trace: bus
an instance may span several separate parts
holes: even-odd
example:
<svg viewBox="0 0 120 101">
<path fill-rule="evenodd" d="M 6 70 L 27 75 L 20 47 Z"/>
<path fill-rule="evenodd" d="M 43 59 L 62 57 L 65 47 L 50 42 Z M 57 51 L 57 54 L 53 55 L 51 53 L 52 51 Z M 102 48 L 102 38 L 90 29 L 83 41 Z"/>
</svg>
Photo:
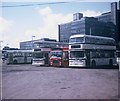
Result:
<svg viewBox="0 0 120 101">
<path fill-rule="evenodd" d="M 6 55 L 5 57 L 6 53 L 6 51 L 4 50 L 1 51 L 3 52 L 0 52 L 2 59 L 1 57 L 3 64 L 5 62 L 6 58 L 5 59 Z"/>
<path fill-rule="evenodd" d="M 108 65 L 112 66 L 117 64 L 116 59 L 116 47 L 115 40 L 112 38 L 98 36 L 86 35 L 82 35 L 78 34 L 80 35 L 73 35 L 70 37 L 69 46 L 69 66 L 76 67 L 90 67 L 90 66 L 92 67 L 104 65 Z"/>
<path fill-rule="evenodd" d="M 31 50 L 6 50 L 5 54 L 3 55 L 5 55 L 6 63 L 9 64 L 27 64 L 30 63 L 28 64 L 32 63 L 32 55 L 33 51 Z"/>
<path fill-rule="evenodd" d="M 32 65 L 37 66 L 49 66 L 49 54 L 51 50 L 51 48 L 44 48 L 46 47 L 42 48 L 34 49 L 33 56 Z"/>
<path fill-rule="evenodd" d="M 116 52 L 117 58 L 116 56 L 117 63 L 120 67 L 120 50 L 117 50 Z"/>
<path fill-rule="evenodd" d="M 69 48 L 65 47 L 61 48 L 52 48 L 50 52 L 50 58 L 49 56 L 50 60 L 50 65 L 52 66 L 63 67 L 61 66 L 65 67 L 69 66 L 69 59 L 68 52 Z"/>
</svg>

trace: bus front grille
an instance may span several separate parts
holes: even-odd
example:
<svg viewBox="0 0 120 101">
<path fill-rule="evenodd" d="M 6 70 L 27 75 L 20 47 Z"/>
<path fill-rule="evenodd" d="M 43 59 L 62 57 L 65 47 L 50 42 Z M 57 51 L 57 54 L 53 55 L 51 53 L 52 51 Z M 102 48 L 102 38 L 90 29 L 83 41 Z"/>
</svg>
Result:
<svg viewBox="0 0 120 101">
<path fill-rule="evenodd" d="M 53 60 L 53 64 L 59 63 L 59 61 L 57 60 Z"/>
</svg>

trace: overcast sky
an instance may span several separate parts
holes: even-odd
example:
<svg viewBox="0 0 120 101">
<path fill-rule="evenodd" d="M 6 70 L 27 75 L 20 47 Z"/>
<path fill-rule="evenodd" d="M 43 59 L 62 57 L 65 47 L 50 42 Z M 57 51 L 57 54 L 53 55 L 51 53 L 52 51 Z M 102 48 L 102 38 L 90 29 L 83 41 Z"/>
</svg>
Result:
<svg viewBox="0 0 120 101">
<path fill-rule="evenodd" d="M 38 5 L 36 4 L 47 3 L 45 2 L 18 2 L 20 0 L 18 0 L 15 2 L 10 2 L 10 0 L 4 0 L 0 6 L 0 10 L 3 13 L 0 13 L 0 42 L 1 40 L 3 41 L 2 46 L 3 47 L 7 45 L 11 47 L 14 47 L 19 48 L 19 42 L 30 40 L 32 40 L 32 36 L 35 36 L 34 40 L 35 39 L 46 38 L 50 38 L 58 40 L 58 24 L 60 24 L 72 21 L 74 13 L 79 12 L 83 13 L 84 16 L 89 16 L 87 17 L 93 16 L 97 16 L 105 12 L 110 11 L 110 1 L 114 1 L 113 0 L 109 0 L 109 2 L 78 2 L 78 0 L 75 2 L 64 3 L 54 4 Z M 28 6 L 10 7 L 1 7 L 2 6 L 7 6 L 26 5 L 32 4 L 34 6 Z M 63 1 L 70 1 L 68 0 L 60 0 Z M 57 1 L 59 0 L 53 0 L 53 2 Z M 49 2 L 51 1 L 49 0 L 48 0 Z M 93 1 L 95 0 L 90 0 Z M 16 0 L 12 0 L 14 1 Z M 75 0 L 71 0 L 73 1 Z"/>
</svg>

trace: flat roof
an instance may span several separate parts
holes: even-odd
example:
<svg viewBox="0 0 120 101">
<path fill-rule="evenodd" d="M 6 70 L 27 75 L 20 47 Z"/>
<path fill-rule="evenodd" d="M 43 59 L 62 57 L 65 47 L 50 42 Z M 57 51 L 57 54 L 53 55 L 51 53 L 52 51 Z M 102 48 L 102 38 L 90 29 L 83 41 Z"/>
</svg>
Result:
<svg viewBox="0 0 120 101">
<path fill-rule="evenodd" d="M 113 38 L 100 36 L 96 36 L 90 35 L 81 34 L 78 34 L 70 36 L 70 38 L 79 37 L 84 37 L 84 36 L 97 38 L 109 39 L 114 40 Z"/>
</svg>

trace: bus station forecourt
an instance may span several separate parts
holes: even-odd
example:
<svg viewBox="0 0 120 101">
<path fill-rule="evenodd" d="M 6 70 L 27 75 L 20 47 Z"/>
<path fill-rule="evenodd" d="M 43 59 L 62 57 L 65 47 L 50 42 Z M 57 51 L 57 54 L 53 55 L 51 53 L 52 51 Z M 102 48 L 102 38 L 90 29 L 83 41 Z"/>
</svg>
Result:
<svg viewBox="0 0 120 101">
<path fill-rule="evenodd" d="M 118 74 L 118 68 L 107 69 L 106 67 L 99 67 L 99 69 L 78 68 L 69 68 L 41 66 L 33 66 L 30 64 L 23 64 L 9 65 L 3 64 L 2 69 L 2 98 L 5 99 L 118 99 L 118 88 L 119 90 L 118 81 L 119 81 Z"/>
<path fill-rule="evenodd" d="M 7 57 L 6 62 L 5 60 L 2 64 L 2 98 L 5 99 L 118 99 L 119 93 L 118 91 L 119 87 L 118 88 L 119 84 L 118 85 L 119 80 L 118 75 L 119 77 L 119 72 L 117 64 L 115 55 L 115 51 L 116 49 L 114 44 L 114 40 L 110 38 L 106 39 L 102 37 L 96 37 L 86 36 L 82 35 L 84 36 L 75 36 L 71 37 L 71 39 L 73 43 L 69 45 L 69 51 L 64 51 L 63 49 L 59 50 L 59 48 L 55 48 L 51 51 L 45 51 L 47 52 L 41 51 L 45 49 L 37 49 L 37 51 L 33 52 L 34 53 L 34 63 L 37 64 L 42 64 L 41 66 L 39 65 L 33 65 L 32 61 L 30 61 L 31 57 L 31 52 L 22 54 L 23 53 L 18 51 L 6 55 Z M 97 41 L 99 38 L 99 43 L 94 44 L 94 38 Z M 27 55 L 29 58 L 29 65 L 27 62 Z M 88 42 L 90 40 L 91 43 L 87 42 L 87 45 L 86 42 L 86 38 Z M 51 59 L 49 63 L 49 60 L 48 61 L 50 55 Z M 63 63 L 68 63 L 64 66 Z M 70 57 L 67 60 L 66 57 Z M 8 61 L 10 61 L 8 66 Z M 20 63 L 17 62 L 20 60 Z M 25 62 L 24 64 L 22 63 Z"/>
</svg>

